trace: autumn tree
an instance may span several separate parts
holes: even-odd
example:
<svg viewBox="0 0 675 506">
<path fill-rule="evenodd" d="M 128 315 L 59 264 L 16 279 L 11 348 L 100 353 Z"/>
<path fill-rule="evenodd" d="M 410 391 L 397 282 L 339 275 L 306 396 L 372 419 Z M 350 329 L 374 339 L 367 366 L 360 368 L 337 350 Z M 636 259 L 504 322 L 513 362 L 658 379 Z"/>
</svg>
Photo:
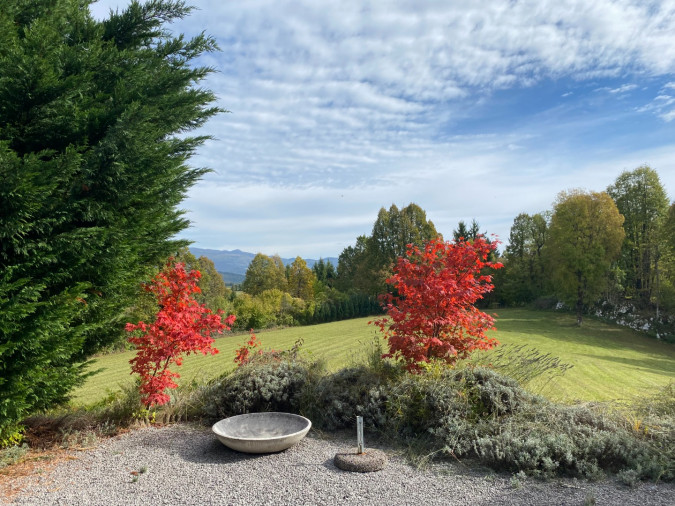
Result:
<svg viewBox="0 0 675 506">
<path fill-rule="evenodd" d="M 200 278 L 198 284 L 200 291 L 195 295 L 196 301 L 215 311 L 220 309 L 225 310 L 229 308 L 232 295 L 232 291 L 227 287 L 222 277 L 218 272 L 213 261 L 205 256 L 195 257 L 187 247 L 180 250 L 176 256 L 176 260 L 184 264 L 187 271 L 195 270 L 200 272 Z"/>
<path fill-rule="evenodd" d="M 611 264 L 618 258 L 624 238 L 623 219 L 611 197 L 605 192 L 585 192 L 578 189 L 560 193 L 555 203 L 549 231 L 549 238 L 546 251 L 557 294 L 567 303 L 576 309 L 577 325 L 581 325 L 584 308 L 596 301 L 606 284 Z"/>
<path fill-rule="evenodd" d="M 208 136 L 190 136 L 190 131 L 201 126 L 220 109 L 210 106 L 216 97 L 199 84 L 213 70 L 199 65 L 199 56 L 216 49 L 215 40 L 203 34 L 193 38 L 173 35 L 162 26 L 191 12 L 181 1 L 155 0 L 142 5 L 136 2 L 98 22 L 89 13 L 90 0 L 53 0 L 47 1 L 3 0 L 0 10 L 0 284 L 0 434 L 31 411 L 43 409 L 65 400 L 74 386 L 82 382 L 87 357 L 121 338 L 124 310 L 135 302 L 140 281 L 149 279 L 154 269 L 186 242 L 174 239 L 188 224 L 179 203 L 207 170 L 189 167 L 189 158 Z"/>
<path fill-rule="evenodd" d="M 278 255 L 270 257 L 259 252 L 250 263 L 245 274 L 245 278 L 242 284 L 242 290 L 250 295 L 257 295 L 266 290 L 277 289 L 283 291 L 287 291 L 287 282 L 285 268 L 281 259 Z"/>
<path fill-rule="evenodd" d="M 180 366 L 184 355 L 200 352 L 205 355 L 219 353 L 212 345 L 214 341 L 212 334 L 228 330 L 235 320 L 234 314 L 224 318 L 223 312 L 214 313 L 204 305 L 199 303 L 194 296 L 201 291 L 197 284 L 201 275 L 197 270 L 186 271 L 184 264 L 170 259 L 163 270 L 158 273 L 149 284 L 145 285 L 145 289 L 156 297 L 158 310 L 153 323 L 149 324 L 141 321 L 136 324 L 128 323 L 125 328 L 131 335 L 128 340 L 136 347 L 136 356 L 130 360 L 132 372 L 140 375 L 140 386 L 141 400 L 146 407 L 165 404 L 171 400 L 165 389 L 178 387 L 174 380 L 180 375 L 169 368 L 173 365 Z"/>
<path fill-rule="evenodd" d="M 288 291 L 292 297 L 299 298 L 309 302 L 314 299 L 314 286 L 316 279 L 312 270 L 308 268 L 305 260 L 298 256 L 287 268 L 287 281 Z"/>
<path fill-rule="evenodd" d="M 496 340 L 487 336 L 486 332 L 493 328 L 494 321 L 491 316 L 478 310 L 474 304 L 493 288 L 490 275 L 481 273 L 486 268 L 500 268 L 501 264 L 488 261 L 489 254 L 497 247 L 479 236 L 473 241 L 444 242 L 440 237 L 429 241 L 422 247 L 410 245 L 404 257 L 399 258 L 394 268 L 394 274 L 387 281 L 393 292 L 383 295 L 383 304 L 388 317 L 373 321 L 383 333 L 388 342 L 389 352 L 386 356 L 402 359 L 409 371 L 419 372 L 423 365 L 434 358 L 449 364 L 466 357 L 475 349 L 489 349 L 497 344 Z"/>
<path fill-rule="evenodd" d="M 625 290 L 627 297 L 635 299 L 642 307 L 650 304 L 655 297 L 656 278 L 658 270 L 658 262 L 663 248 L 662 227 L 668 212 L 669 201 L 656 171 L 645 165 L 634 170 L 622 172 L 613 184 L 608 187 L 607 191 L 614 200 L 619 211 L 625 218 L 623 225 L 625 237 L 621 252 L 620 265 L 625 274 Z"/>
</svg>

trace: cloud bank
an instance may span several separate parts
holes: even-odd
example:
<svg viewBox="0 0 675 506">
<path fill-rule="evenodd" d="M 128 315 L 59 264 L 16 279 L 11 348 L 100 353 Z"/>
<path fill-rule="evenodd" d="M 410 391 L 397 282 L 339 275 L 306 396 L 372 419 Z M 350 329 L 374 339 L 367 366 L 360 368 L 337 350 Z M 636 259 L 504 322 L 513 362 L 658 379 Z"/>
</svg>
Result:
<svg viewBox="0 0 675 506">
<path fill-rule="evenodd" d="M 675 2 L 575 1 L 327 1 L 249 0 L 245 2 L 202 1 L 190 17 L 173 25 L 174 30 L 191 36 L 203 30 L 217 39 L 221 52 L 204 56 L 199 62 L 217 69 L 204 85 L 216 92 L 219 105 L 231 111 L 209 122 L 203 130 L 216 138 L 201 149 L 193 164 L 215 169 L 191 193 L 185 204 L 194 226 L 183 234 L 201 247 L 257 251 L 309 257 L 336 256 L 360 234 L 368 234 L 379 208 L 415 202 L 425 209 L 440 231 L 449 236 L 459 220 L 478 219 L 482 228 L 505 239 L 517 213 L 547 210 L 559 191 L 575 186 L 601 191 L 623 171 L 647 162 L 658 171 L 672 198 L 675 187 L 675 44 Z M 92 6 L 96 16 L 129 3 L 104 0 Z"/>
</svg>

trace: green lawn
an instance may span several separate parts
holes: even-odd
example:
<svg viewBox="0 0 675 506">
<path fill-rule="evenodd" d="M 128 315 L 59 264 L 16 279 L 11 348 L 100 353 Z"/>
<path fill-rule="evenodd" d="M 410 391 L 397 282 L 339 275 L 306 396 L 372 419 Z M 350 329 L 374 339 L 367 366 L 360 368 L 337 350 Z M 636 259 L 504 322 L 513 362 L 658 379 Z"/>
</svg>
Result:
<svg viewBox="0 0 675 506">
<path fill-rule="evenodd" d="M 651 393 L 657 388 L 664 386 L 675 380 L 675 345 L 664 343 L 634 331 L 615 325 L 610 325 L 586 318 L 581 328 L 576 326 L 574 316 L 569 314 L 510 309 L 499 311 L 496 336 L 502 343 L 525 344 L 536 348 L 545 353 L 549 353 L 574 366 L 562 377 L 540 392 L 550 398 L 566 402 L 578 400 L 591 401 L 625 400 Z"/>
<path fill-rule="evenodd" d="M 330 370 L 336 370 L 352 362 L 362 360 L 366 355 L 378 333 L 374 327 L 367 324 L 371 317 L 316 325 L 257 332 L 264 349 L 286 350 L 291 348 L 298 338 L 305 339 L 301 350 L 310 357 L 324 359 Z M 74 403 L 79 404 L 87 404 L 95 402 L 103 397 L 108 390 L 119 390 L 124 383 L 133 381 L 130 371 L 129 361 L 135 354 L 130 351 L 98 357 L 91 369 L 102 369 L 99 373 L 92 377 L 81 387 L 74 392 Z M 234 368 L 235 351 L 248 340 L 248 334 L 222 336 L 216 340 L 215 347 L 221 352 L 216 355 L 191 355 L 185 358 L 182 366 L 172 368 L 182 376 L 178 381 L 205 380 L 215 377 Z"/>
<path fill-rule="evenodd" d="M 541 312 L 520 309 L 498 310 L 497 330 L 494 334 L 502 344 L 525 344 L 544 353 L 549 353 L 574 366 L 562 377 L 547 385 L 541 392 L 552 399 L 567 402 L 578 400 L 592 401 L 624 400 L 644 395 L 675 380 L 675 345 L 663 343 L 627 329 L 586 319 L 582 328 L 575 327 L 575 316 L 563 313 Z M 258 333 L 264 348 L 289 349 L 298 338 L 304 338 L 303 349 L 314 357 L 324 358 L 329 368 L 335 370 L 354 361 L 362 360 L 377 334 L 372 326 L 367 325 L 369 317 L 335 323 L 262 332 Z M 119 389 L 121 384 L 131 381 L 129 362 L 133 351 L 99 357 L 94 367 L 102 370 L 74 393 L 75 404 L 89 404 L 102 398 L 108 390 Z M 174 369 L 181 374 L 181 381 L 209 379 L 233 368 L 234 350 L 247 340 L 247 334 L 217 338 L 216 345 L 221 354 L 213 356 L 189 356 L 182 366 Z"/>
</svg>

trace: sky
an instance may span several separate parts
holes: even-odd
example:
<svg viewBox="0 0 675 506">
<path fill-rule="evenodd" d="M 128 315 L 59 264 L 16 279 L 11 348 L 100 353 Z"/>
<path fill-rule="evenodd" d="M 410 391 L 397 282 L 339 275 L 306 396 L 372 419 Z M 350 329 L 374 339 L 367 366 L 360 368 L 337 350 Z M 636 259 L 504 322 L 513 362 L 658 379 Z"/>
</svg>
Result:
<svg viewBox="0 0 675 506">
<path fill-rule="evenodd" d="M 439 232 L 449 239 L 460 221 L 477 220 L 482 231 L 506 243 L 515 216 L 550 210 L 558 192 L 575 188 L 602 192 L 623 172 L 646 164 L 656 170 L 671 201 L 675 200 L 675 0 L 654 1 L 606 0 L 339 0 L 192 0 L 195 9 L 190 16 L 166 27 L 189 38 L 203 32 L 215 38 L 221 51 L 204 55 L 195 63 L 216 69 L 201 85 L 217 94 L 217 105 L 229 111 L 210 120 L 199 132 L 215 137 L 199 148 L 190 165 L 214 169 L 189 191 L 183 206 L 192 225 L 181 234 L 197 247 L 307 258 L 336 257 L 360 235 L 369 235 L 380 207 L 420 205 Z M 100 19 L 128 5 L 130 0 L 101 0 L 90 7 L 93 15 Z"/>
</svg>

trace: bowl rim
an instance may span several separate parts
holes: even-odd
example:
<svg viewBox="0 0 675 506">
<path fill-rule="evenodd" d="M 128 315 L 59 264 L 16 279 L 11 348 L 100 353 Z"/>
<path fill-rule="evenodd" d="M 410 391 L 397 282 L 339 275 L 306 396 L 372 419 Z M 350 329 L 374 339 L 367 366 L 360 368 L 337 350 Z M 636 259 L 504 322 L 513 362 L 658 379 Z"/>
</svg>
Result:
<svg viewBox="0 0 675 506">
<path fill-rule="evenodd" d="M 311 428 L 312 424 L 311 420 L 301 415 L 284 412 L 255 412 L 231 416 L 220 420 L 212 425 L 212 431 L 218 436 L 234 440 L 247 441 L 273 441 L 288 438 L 308 432 Z M 250 417 L 258 417 L 271 414 L 282 415 L 286 417 L 299 419 L 305 422 L 306 426 L 295 432 L 272 437 L 242 437 L 229 435 L 224 433 L 216 428 L 219 423 L 223 421 L 237 418 Z"/>
</svg>

